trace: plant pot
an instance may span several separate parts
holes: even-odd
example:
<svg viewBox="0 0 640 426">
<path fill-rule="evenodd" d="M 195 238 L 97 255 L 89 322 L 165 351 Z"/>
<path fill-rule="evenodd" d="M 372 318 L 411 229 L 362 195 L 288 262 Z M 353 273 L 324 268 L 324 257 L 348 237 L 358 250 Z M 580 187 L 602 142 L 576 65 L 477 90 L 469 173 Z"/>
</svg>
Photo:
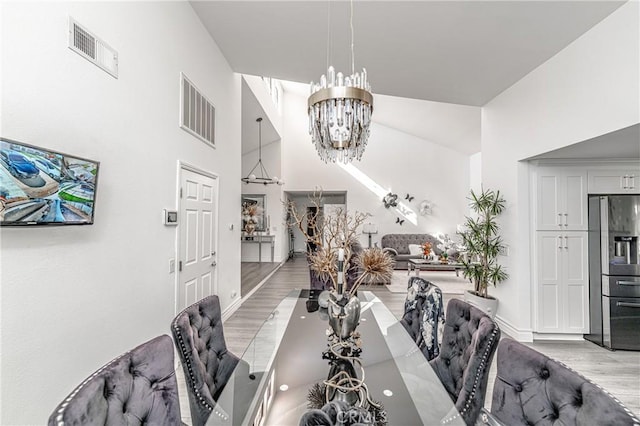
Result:
<svg viewBox="0 0 640 426">
<path fill-rule="evenodd" d="M 468 290 L 464 294 L 464 301 L 488 314 L 491 319 L 494 319 L 497 311 L 499 300 L 492 297 L 486 298 L 478 296 L 475 292 Z"/>
</svg>

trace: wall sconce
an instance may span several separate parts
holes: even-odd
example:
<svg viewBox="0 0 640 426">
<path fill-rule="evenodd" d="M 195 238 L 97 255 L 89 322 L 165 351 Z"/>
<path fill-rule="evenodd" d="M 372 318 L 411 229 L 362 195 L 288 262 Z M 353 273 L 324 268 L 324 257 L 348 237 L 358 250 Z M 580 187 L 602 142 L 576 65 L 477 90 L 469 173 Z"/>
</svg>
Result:
<svg viewBox="0 0 640 426">
<path fill-rule="evenodd" d="M 384 205 L 387 209 L 390 207 L 395 207 L 398 205 L 397 200 L 398 196 L 397 195 L 390 192 L 388 194 L 383 197 L 382 201 Z"/>
<path fill-rule="evenodd" d="M 373 234 L 377 234 L 378 230 L 376 225 L 372 223 L 367 223 L 363 225 L 363 229 L 362 233 L 364 234 L 368 234 L 368 248 L 372 248 L 372 239 L 371 235 Z"/>
<path fill-rule="evenodd" d="M 431 215 L 433 212 L 433 203 L 427 200 L 424 200 L 420 203 L 419 210 L 420 215 L 424 216 Z"/>
</svg>

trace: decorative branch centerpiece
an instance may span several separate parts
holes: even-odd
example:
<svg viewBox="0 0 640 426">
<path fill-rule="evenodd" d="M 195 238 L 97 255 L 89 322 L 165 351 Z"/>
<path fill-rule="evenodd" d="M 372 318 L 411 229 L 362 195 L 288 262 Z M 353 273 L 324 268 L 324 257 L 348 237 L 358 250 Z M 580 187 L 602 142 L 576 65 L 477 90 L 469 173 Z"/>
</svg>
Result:
<svg viewBox="0 0 640 426">
<path fill-rule="evenodd" d="M 361 304 L 356 292 L 362 283 L 389 282 L 393 271 L 393 259 L 378 247 L 363 249 L 357 239 L 358 231 L 368 215 L 363 213 L 349 214 L 346 210 L 338 208 L 332 215 L 320 215 L 321 196 L 315 195 L 312 200 L 316 214 L 302 216 L 293 203 L 289 203 L 290 226 L 295 226 L 305 235 L 309 247 L 308 258 L 310 270 L 318 275 L 326 284 L 324 290 L 329 292 L 326 308 L 330 327 L 327 331 L 328 348 L 321 356 L 329 360 L 330 368 L 327 380 L 315 385 L 309 392 L 309 411 L 301 419 L 300 424 L 332 424 L 336 422 L 329 413 L 339 418 L 340 414 L 360 419 L 362 424 L 386 425 L 386 415 L 381 404 L 373 400 L 364 381 L 364 370 L 359 356 L 362 350 L 360 333 L 356 330 L 360 322 Z M 333 423 L 316 423 L 318 416 L 328 419 Z"/>
</svg>

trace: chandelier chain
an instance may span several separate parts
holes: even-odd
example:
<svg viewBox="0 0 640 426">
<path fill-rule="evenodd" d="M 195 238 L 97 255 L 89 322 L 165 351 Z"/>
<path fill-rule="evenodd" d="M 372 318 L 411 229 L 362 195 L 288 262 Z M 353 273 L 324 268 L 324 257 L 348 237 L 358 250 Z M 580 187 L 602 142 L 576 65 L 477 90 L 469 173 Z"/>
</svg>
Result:
<svg viewBox="0 0 640 426">
<path fill-rule="evenodd" d="M 353 15 L 353 0 L 351 0 L 350 3 L 350 19 L 351 41 L 351 75 L 355 74 L 355 65 L 354 44 L 354 36 Z"/>
<path fill-rule="evenodd" d="M 331 19 L 331 0 L 328 0 L 327 3 L 328 4 L 327 11 L 327 44 L 326 61 L 326 65 L 327 69 L 329 67 L 329 63 L 331 52 L 331 35 L 330 37 L 331 31 L 330 25 Z"/>
<path fill-rule="evenodd" d="M 373 107 L 373 99 L 366 69 L 359 72 L 355 72 L 355 55 L 354 2 L 350 0 L 350 15 L 349 19 L 350 33 L 351 75 L 345 75 L 341 72 L 337 72 L 333 66 L 328 66 L 326 75 L 322 74 L 318 83 L 310 82 L 310 95 L 308 99 L 309 133 L 312 137 L 312 141 L 321 159 L 326 162 L 332 162 L 339 161 L 347 163 L 355 159 L 360 160 L 368 139 Z M 330 5 L 331 1 L 329 0 L 327 16 L 327 65 L 329 60 L 332 48 L 331 40 Z"/>
<path fill-rule="evenodd" d="M 262 123 L 262 119 L 261 117 L 258 121 L 257 119 L 259 126 L 259 159 L 261 163 L 262 153 L 262 137 L 261 132 L 262 126 L 261 121 Z"/>
</svg>

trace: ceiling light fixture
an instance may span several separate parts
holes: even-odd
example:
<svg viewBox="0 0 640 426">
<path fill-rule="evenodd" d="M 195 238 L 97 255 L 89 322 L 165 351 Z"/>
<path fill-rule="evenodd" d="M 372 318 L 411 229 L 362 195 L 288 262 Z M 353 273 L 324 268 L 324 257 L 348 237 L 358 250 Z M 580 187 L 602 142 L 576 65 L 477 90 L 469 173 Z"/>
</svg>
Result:
<svg viewBox="0 0 640 426">
<path fill-rule="evenodd" d="M 267 171 L 262 162 L 261 154 L 262 150 L 262 140 L 261 129 L 262 117 L 260 117 L 255 120 L 258 122 L 259 130 L 259 157 L 258 161 L 246 177 L 241 179 L 244 183 L 255 183 L 267 185 L 268 184 L 274 184 L 283 185 L 285 181 L 283 181 L 276 176 L 270 177 Z M 260 172 L 260 176 L 257 176 L 254 172 L 257 168 Z"/>
<path fill-rule="evenodd" d="M 350 19 L 351 39 L 351 75 L 345 77 L 340 71 L 336 74 L 333 66 L 328 67 L 327 75 L 322 75 L 318 84 L 311 82 L 310 87 L 310 96 L 308 100 L 309 130 L 319 156 L 325 162 L 338 160 L 347 163 L 355 159 L 360 160 L 368 139 L 370 122 L 373 109 L 373 98 L 365 69 L 360 73 L 355 72 L 353 16 L 353 0 L 350 1 L 351 15 Z"/>
</svg>

